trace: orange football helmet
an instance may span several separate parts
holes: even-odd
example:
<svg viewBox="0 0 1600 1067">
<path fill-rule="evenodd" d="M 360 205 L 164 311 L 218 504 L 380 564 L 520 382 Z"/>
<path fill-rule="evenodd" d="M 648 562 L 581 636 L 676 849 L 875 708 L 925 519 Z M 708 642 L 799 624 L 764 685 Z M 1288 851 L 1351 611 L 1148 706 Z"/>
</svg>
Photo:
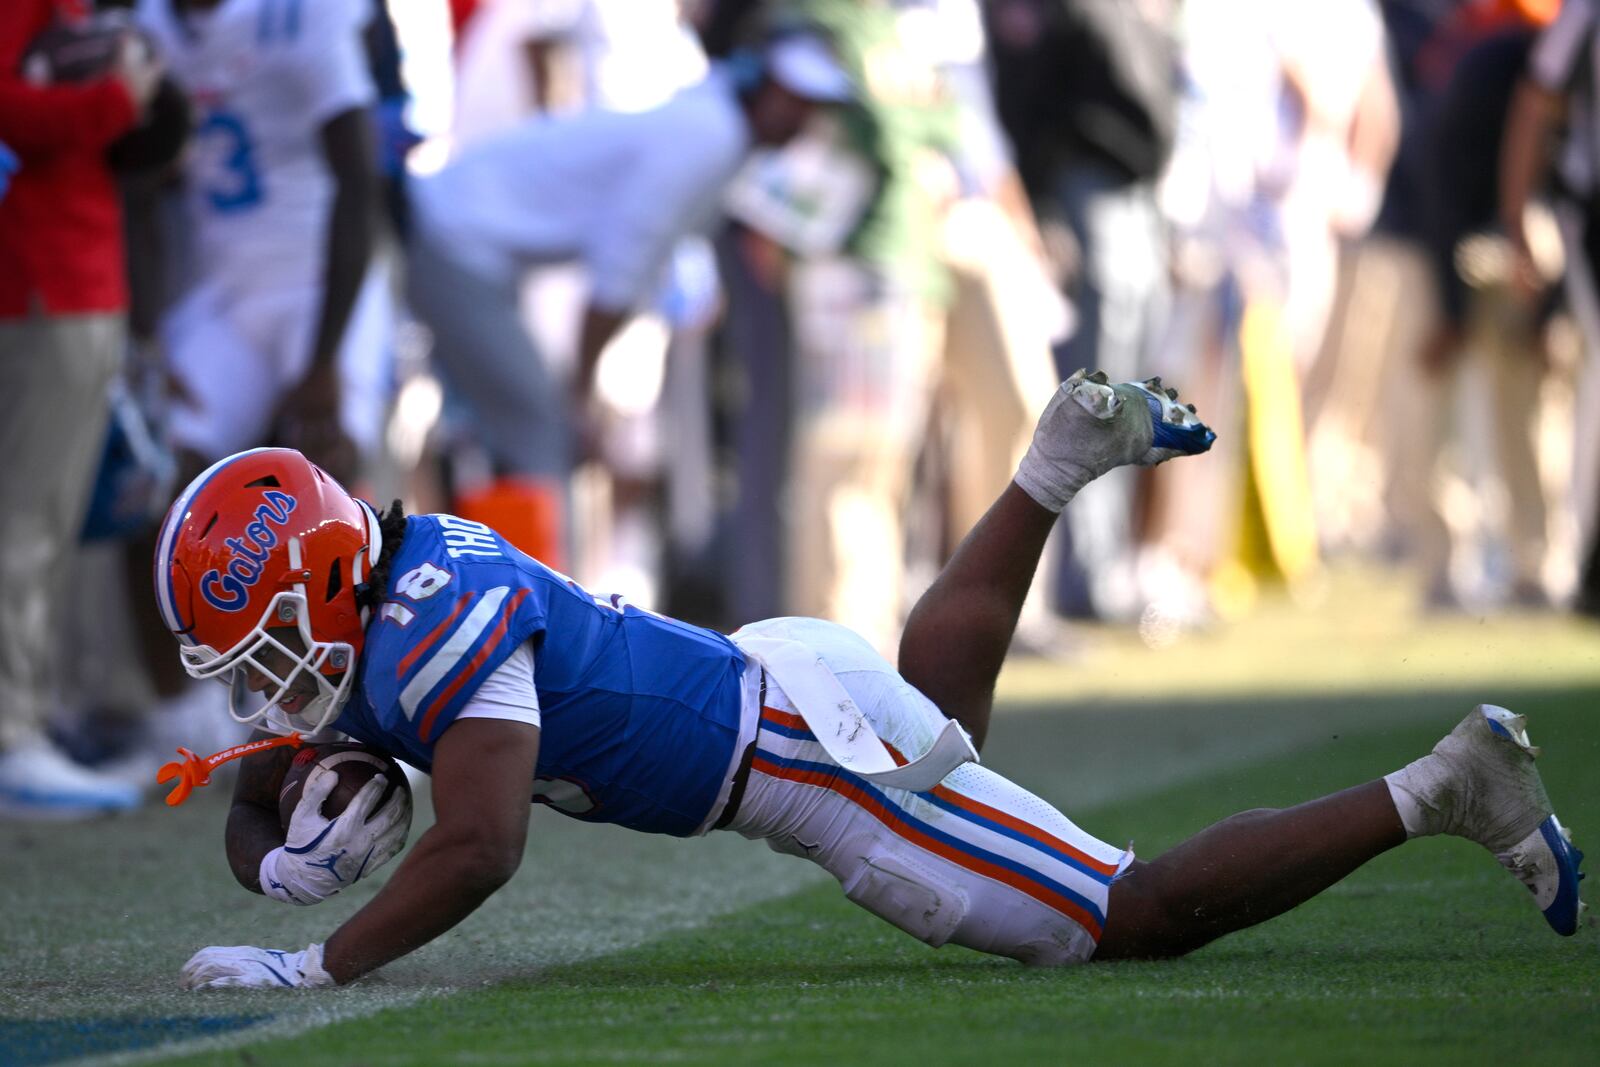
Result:
<svg viewBox="0 0 1600 1067">
<path fill-rule="evenodd" d="M 368 615 L 356 592 L 378 560 L 383 543 L 376 514 L 296 450 L 260 447 L 221 460 L 195 479 L 174 502 L 163 524 L 155 555 L 155 591 L 163 618 L 179 640 L 182 662 L 191 677 L 218 680 L 231 687 L 230 712 L 236 720 L 279 732 L 315 733 L 336 719 L 351 691 Z M 250 708 L 250 689 L 266 694 L 263 704 Z"/>
</svg>

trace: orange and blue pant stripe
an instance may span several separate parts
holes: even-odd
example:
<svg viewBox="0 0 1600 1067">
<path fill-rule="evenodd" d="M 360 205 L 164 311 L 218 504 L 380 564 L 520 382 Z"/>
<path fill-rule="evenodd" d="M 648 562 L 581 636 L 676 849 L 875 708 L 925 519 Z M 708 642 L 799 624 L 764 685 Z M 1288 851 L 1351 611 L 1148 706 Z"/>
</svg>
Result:
<svg viewBox="0 0 1600 1067">
<path fill-rule="evenodd" d="M 1102 906 L 1032 864 L 997 852 L 932 825 L 916 816 L 900 798 L 914 797 L 956 816 L 959 820 L 1016 843 L 1101 885 L 1109 886 L 1117 872 L 1116 865 L 1092 857 L 1031 822 L 999 810 L 944 785 L 917 794 L 881 789 L 832 762 L 781 754 L 759 734 L 752 770 L 777 778 L 830 790 L 862 808 L 894 833 L 928 852 L 974 873 L 1002 882 L 1072 919 L 1098 941 L 1106 920 Z M 765 706 L 760 720 L 761 733 L 818 745 L 817 755 L 827 760 L 814 735 L 798 715 Z M 902 763 L 904 759 L 891 747 L 890 752 Z"/>
</svg>

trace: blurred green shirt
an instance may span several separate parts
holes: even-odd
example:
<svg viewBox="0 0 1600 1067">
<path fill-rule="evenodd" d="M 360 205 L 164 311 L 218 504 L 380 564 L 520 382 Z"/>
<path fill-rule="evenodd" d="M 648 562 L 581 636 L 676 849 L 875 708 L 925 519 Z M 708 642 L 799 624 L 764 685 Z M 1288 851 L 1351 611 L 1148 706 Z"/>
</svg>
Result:
<svg viewBox="0 0 1600 1067">
<path fill-rule="evenodd" d="M 863 91 L 860 103 L 841 110 L 840 121 L 851 146 L 879 171 L 879 188 L 845 247 L 848 253 L 880 267 L 918 288 L 927 299 L 943 302 L 949 295 L 949 282 L 942 264 L 937 203 L 919 181 L 919 162 L 935 153 L 948 158 L 958 139 L 958 115 L 931 61 L 908 50 L 901 41 L 895 9 L 876 0 L 793 0 L 784 11 L 793 20 L 815 24 L 831 35 L 837 54 Z"/>
</svg>

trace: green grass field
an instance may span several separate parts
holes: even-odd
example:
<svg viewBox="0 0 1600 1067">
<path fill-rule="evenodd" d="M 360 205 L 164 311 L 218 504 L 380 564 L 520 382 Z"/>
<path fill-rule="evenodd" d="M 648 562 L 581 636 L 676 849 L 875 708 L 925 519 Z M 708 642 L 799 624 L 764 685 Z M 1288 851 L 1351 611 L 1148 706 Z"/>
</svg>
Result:
<svg viewBox="0 0 1600 1067">
<path fill-rule="evenodd" d="M 519 877 L 460 930 L 349 989 L 300 993 L 175 990 L 176 968 L 199 945 L 241 943 L 296 947 L 320 938 L 373 891 L 364 885 L 318 909 L 288 909 L 237 890 L 220 860 L 221 795 L 171 811 L 156 806 L 125 819 L 64 828 L 0 826 L 0 1066 L 52 1063 L 323 1064 L 859 1063 L 1066 1062 L 1087 1058 L 1136 1063 L 1595 1063 L 1600 1047 L 1600 930 L 1592 920 L 1570 940 L 1549 932 L 1526 893 L 1474 845 L 1430 839 L 1386 855 L 1290 916 L 1221 941 L 1182 961 L 1035 971 L 959 949 L 930 950 L 847 904 L 824 874 L 726 834 L 687 843 L 586 826 L 540 811 Z M 1110 634 L 1095 638 L 1077 665 L 1013 671 L 984 761 L 1064 807 L 1087 830 L 1151 856 L 1207 823 L 1245 807 L 1286 804 L 1379 775 L 1424 751 L 1475 702 L 1488 699 L 1526 712 L 1557 807 L 1582 844 L 1600 848 L 1600 630 L 1544 620 L 1465 620 L 1376 640 L 1343 625 L 1372 604 L 1364 595 L 1322 609 L 1323 623 L 1288 610 L 1151 655 Z M 1256 661 L 1265 693 L 1239 684 Z"/>
</svg>

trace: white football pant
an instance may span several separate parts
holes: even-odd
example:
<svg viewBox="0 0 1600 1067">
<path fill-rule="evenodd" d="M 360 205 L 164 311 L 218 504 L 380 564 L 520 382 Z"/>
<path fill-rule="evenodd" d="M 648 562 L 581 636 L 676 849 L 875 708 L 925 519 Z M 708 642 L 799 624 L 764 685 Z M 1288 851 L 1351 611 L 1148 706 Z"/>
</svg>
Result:
<svg viewBox="0 0 1600 1067">
<path fill-rule="evenodd" d="M 290 285 L 231 292 L 218 281 L 199 284 L 166 315 L 161 328 L 168 365 L 189 398 L 175 401 L 168 420 L 173 442 L 210 460 L 265 443 L 278 403 L 302 379 L 309 363 L 322 297 L 321 284 Z M 394 311 L 386 266 L 373 263 L 350 315 L 340 349 L 342 429 L 363 454 L 372 455 L 381 443 L 392 377 Z"/>
<path fill-rule="evenodd" d="M 1039 965 L 1078 963 L 1091 958 L 1104 928 L 1110 882 L 1133 861 L 1133 854 L 1090 837 L 1049 804 L 984 767 L 963 764 L 929 793 L 873 786 L 834 763 L 769 675 L 748 785 L 729 829 L 767 842 L 773 850 L 810 859 L 834 874 L 851 900 L 932 946 L 953 943 Z M 741 632 L 800 641 L 816 651 L 866 716 L 890 751 L 912 759 L 929 747 L 947 719 L 859 636 L 837 624 L 809 618 L 784 618 L 753 624 Z"/>
</svg>

